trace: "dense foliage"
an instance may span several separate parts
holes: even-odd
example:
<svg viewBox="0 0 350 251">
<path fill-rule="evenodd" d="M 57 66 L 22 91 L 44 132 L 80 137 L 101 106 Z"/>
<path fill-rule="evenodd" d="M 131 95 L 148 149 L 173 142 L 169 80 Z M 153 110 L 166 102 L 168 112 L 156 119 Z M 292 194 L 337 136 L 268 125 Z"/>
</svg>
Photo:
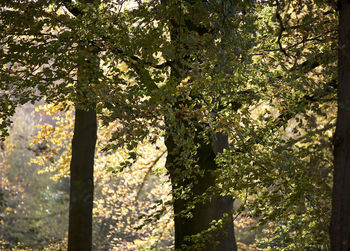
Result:
<svg viewBox="0 0 350 251">
<path fill-rule="evenodd" d="M 33 166 L 42 166 L 41 173 L 50 173 L 56 184 L 40 178 L 40 184 L 46 184 L 49 191 L 68 178 L 71 152 L 70 140 L 73 134 L 73 104 L 87 110 L 93 102 L 96 106 L 100 125 L 95 159 L 94 248 L 156 249 L 172 245 L 172 214 L 169 206 L 178 198 L 192 200 L 181 213 L 191 219 L 193 208 L 216 195 L 235 197 L 235 210 L 229 213 L 244 226 L 253 221 L 257 235 L 253 243 L 238 243 L 241 248 L 246 244 L 260 250 L 329 250 L 328 232 L 330 220 L 332 180 L 332 136 L 335 129 L 337 77 L 337 10 L 327 0 L 289 1 L 285 0 L 265 1 L 175 1 L 93 1 L 87 4 L 76 1 L 3 1 L 0 5 L 0 63 L 2 67 L 0 71 L 0 118 L 2 135 L 6 136 L 12 120 L 14 129 L 19 121 L 10 118 L 19 105 L 44 99 L 48 105 L 43 108 L 51 123 L 40 125 L 40 130 L 30 148 L 37 150 L 37 156 L 31 160 Z M 6 194 L 26 190 L 36 194 L 41 188 L 25 188 L 14 171 L 25 165 L 24 160 L 17 166 L 12 156 L 19 152 L 20 143 L 11 140 L 17 147 L 12 154 L 4 152 L 1 168 L 4 175 L 1 191 L 6 187 Z M 223 220 L 214 221 L 210 230 L 188 237 L 200 247 L 205 246 L 212 230 L 224 225 Z M 201 154 L 208 145 L 218 168 L 209 172 L 203 169 Z M 197 198 L 191 189 L 210 173 L 210 187 Z M 176 170 L 164 169 L 166 153 L 164 141 L 171 139 L 174 146 L 168 156 Z M 4 209 L 11 200 L 4 195 L 4 204 L 0 204 L 2 221 L 9 222 L 12 214 Z M 218 152 L 216 142 L 218 135 L 228 135 L 229 144 Z M 56 198 L 48 201 L 43 208 L 67 206 Z M 1 236 L 7 242 L 27 241 L 22 238 L 13 239 Z M 168 172 L 172 177 L 172 188 L 168 181 Z M 245 235 L 236 231 L 239 241 Z M 77 70 L 85 67 L 84 76 Z M 140 220 L 133 216 L 145 214 Z M 32 248 L 38 244 L 26 242 Z M 53 192 L 46 191 L 45 198 Z"/>
</svg>

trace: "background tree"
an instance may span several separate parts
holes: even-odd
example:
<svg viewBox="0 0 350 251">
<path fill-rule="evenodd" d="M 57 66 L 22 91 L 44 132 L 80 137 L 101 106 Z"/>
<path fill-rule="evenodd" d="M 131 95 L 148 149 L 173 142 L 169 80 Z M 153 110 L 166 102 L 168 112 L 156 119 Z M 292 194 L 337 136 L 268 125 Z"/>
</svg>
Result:
<svg viewBox="0 0 350 251">
<path fill-rule="evenodd" d="M 170 198 L 170 188 L 164 168 L 166 148 L 162 140 L 157 141 L 156 145 L 145 142 L 141 142 L 135 150 L 137 158 L 130 167 L 124 167 L 123 172 L 119 169 L 129 156 L 129 150 L 125 147 L 121 148 L 116 151 L 103 152 L 102 150 L 115 130 L 121 126 L 116 121 L 108 126 L 99 126 L 97 146 L 95 157 L 95 169 L 94 180 L 95 186 L 93 220 L 93 237 L 94 249 L 119 249 L 132 250 L 146 248 L 168 249 L 172 245 L 173 221 L 170 206 L 165 204 Z M 47 105 L 38 109 L 43 117 L 50 116 L 55 123 L 42 125 L 38 134 L 33 142 L 33 146 L 44 144 L 48 144 L 47 151 L 31 160 L 32 164 L 38 164 L 43 168 L 42 172 L 49 173 L 54 180 L 60 180 L 69 177 L 69 165 L 71 157 L 71 147 L 69 143 L 72 137 L 74 117 L 72 103 L 66 113 L 59 110 L 64 105 Z"/>
<path fill-rule="evenodd" d="M 37 175 L 38 165 L 28 165 L 29 159 L 41 153 L 35 148 L 29 147 L 29 143 L 32 139 L 37 130 L 34 124 L 39 122 L 39 117 L 34 115 L 34 109 L 32 105 L 28 104 L 18 109 L 13 119 L 15 123 L 10 132 L 10 135 L 4 143 L 4 155 L 2 159 L 1 174 L 1 189 L 4 195 L 4 202 L 1 213 L 1 218 L 2 222 L 0 228 L 2 244 L 0 248 L 5 250 L 9 250 L 13 248 L 29 247 L 39 249 L 46 247 L 51 243 L 60 242 L 65 237 L 68 220 L 68 208 L 67 203 L 69 199 L 68 194 L 68 179 L 65 178 L 59 181 L 54 182 L 49 179 L 49 175 Z"/>
<path fill-rule="evenodd" d="M 335 119 L 336 63 L 336 34 L 337 12 L 325 1 L 308 1 L 303 3 L 296 1 L 274 1 L 259 5 L 259 17 L 257 21 L 257 45 L 251 50 L 253 58 L 247 83 L 250 90 L 244 95 L 255 95 L 257 102 L 241 107 L 239 116 L 231 113 L 225 120 L 231 119 L 234 128 L 230 132 L 231 139 L 229 151 L 224 152 L 219 161 L 228 167 L 222 178 L 226 188 L 234 190 L 243 203 L 241 209 L 249 209 L 241 214 L 255 218 L 262 225 L 267 223 L 271 226 L 270 237 L 260 241 L 260 248 L 290 250 L 312 248 L 326 249 L 329 247 L 328 234 L 330 203 L 332 155 L 331 140 Z"/>
</svg>

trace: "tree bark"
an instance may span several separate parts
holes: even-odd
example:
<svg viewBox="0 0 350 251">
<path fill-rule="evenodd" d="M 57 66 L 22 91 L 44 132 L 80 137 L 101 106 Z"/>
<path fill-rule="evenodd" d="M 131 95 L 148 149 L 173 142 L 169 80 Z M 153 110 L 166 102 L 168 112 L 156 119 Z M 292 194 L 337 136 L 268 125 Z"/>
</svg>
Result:
<svg viewBox="0 0 350 251">
<path fill-rule="evenodd" d="M 216 154 L 228 146 L 228 142 L 227 136 L 217 135 L 217 139 L 210 144 L 199 142 L 200 147 L 197 150 L 197 164 L 203 173 L 192 173 L 188 176 L 185 176 L 181 173 L 187 171 L 185 166 L 177 164 L 183 149 L 179 148 L 174 142 L 171 133 L 167 133 L 165 142 L 168 152 L 166 166 L 169 173 L 172 186 L 175 229 L 175 250 L 233 251 L 237 250 L 234 232 L 234 228 L 232 212 L 234 199 L 230 196 L 219 196 L 209 190 L 215 186 L 216 176 L 215 171 L 219 168 L 215 161 Z M 211 237 L 201 243 L 196 243 L 197 246 L 193 247 L 194 243 L 186 238 L 187 237 L 198 234 L 210 228 L 212 220 L 219 220 L 224 219 L 224 223 L 219 229 L 211 231 Z M 190 187 L 189 197 L 186 199 L 179 198 L 177 191 L 180 189 L 185 189 Z M 182 212 L 195 205 L 190 211 L 193 217 L 189 218 L 183 216 Z M 205 199 L 194 204 L 193 202 L 197 199 L 209 195 L 209 199 Z M 198 127 L 195 133 L 198 135 L 200 130 Z"/>
<path fill-rule="evenodd" d="M 176 165 L 176 159 L 180 154 L 171 136 L 168 135 L 166 142 L 168 153 L 166 165 L 172 184 L 175 227 L 175 250 L 233 251 L 237 249 L 234 233 L 233 219 L 232 214 L 234 199 L 230 196 L 220 196 L 212 194 L 208 189 L 215 185 L 215 176 L 214 172 L 218 167 L 215 161 L 215 148 L 211 145 L 202 143 L 198 150 L 198 163 L 200 170 L 204 171 L 204 175 L 194 174 L 185 178 L 182 174 L 183 167 Z M 213 229 L 207 237 L 204 231 L 210 229 L 212 220 L 220 220 L 221 218 L 224 222 L 222 226 L 216 229 Z M 176 190 L 191 187 L 188 199 L 181 199 Z M 203 235 L 199 243 L 187 238 L 190 236 L 197 235 L 198 233 Z M 188 211 L 193 215 L 190 219 L 182 213 L 191 207 L 192 209 Z M 203 198 L 197 203 L 193 203 L 197 198 Z M 219 146 L 223 143 L 216 142 Z"/>
<path fill-rule="evenodd" d="M 72 142 L 72 157 L 70 167 L 70 194 L 69 217 L 68 251 L 87 251 L 92 250 L 92 220 L 93 198 L 94 186 L 93 177 L 94 155 L 97 136 L 97 131 L 96 112 L 93 108 L 87 111 L 76 108 L 75 115 L 75 119 L 74 134 Z"/>
<path fill-rule="evenodd" d="M 181 164 L 182 153 L 183 149 L 174 142 L 174 135 L 169 130 L 165 137 L 165 142 L 168 152 L 166 164 L 172 185 L 173 203 L 175 227 L 175 250 L 233 251 L 237 249 L 234 234 L 233 218 L 232 213 L 234 199 L 230 196 L 220 196 L 212 191 L 215 186 L 217 165 L 215 161 L 216 154 L 228 146 L 228 141 L 227 136 L 221 135 L 217 135 L 217 139 L 210 144 L 204 142 L 200 138 L 202 128 L 198 124 L 197 129 L 190 133 L 196 134 L 195 135 L 193 144 L 199 145 L 196 156 L 198 168 L 187 167 Z M 193 48 L 185 42 L 186 32 L 193 32 L 201 36 L 210 35 L 209 29 L 193 19 L 195 12 L 207 13 L 207 17 L 203 13 L 204 18 L 210 18 L 210 11 L 206 7 L 205 1 L 202 1 L 202 5 L 198 5 L 199 1 L 184 1 L 186 8 L 182 8 L 182 2 L 167 0 L 161 1 L 171 13 L 169 17 L 169 27 L 171 42 L 175 51 L 176 58 L 170 59 L 171 73 L 171 79 L 170 84 L 180 83 L 187 75 L 191 70 L 190 62 L 191 54 L 196 53 L 201 54 L 200 49 Z M 183 123 L 181 116 L 174 121 L 165 119 L 168 128 Z M 218 228 L 208 230 L 212 225 L 212 220 L 223 220 L 223 224 Z M 187 191 L 185 197 L 179 196 L 178 191 L 183 191 Z M 188 211 L 193 217 L 187 217 L 183 212 Z M 180 110 L 176 103 L 172 105 L 175 110 Z M 197 169 L 200 171 L 192 171 L 192 169 Z M 205 238 L 208 232 L 211 234 Z M 189 238 L 195 236 L 199 238 Z"/>
<path fill-rule="evenodd" d="M 76 91 L 78 95 L 75 101 L 75 120 L 74 133 L 72 143 L 72 156 L 70 166 L 70 192 L 69 215 L 68 246 L 68 251 L 88 251 L 92 250 L 92 217 L 93 205 L 94 183 L 93 172 L 94 174 L 94 158 L 97 134 L 96 101 L 89 97 L 88 92 L 91 91 L 89 85 L 92 82 L 97 82 L 96 75 L 95 76 L 98 63 L 98 58 L 95 51 L 82 43 L 78 47 L 78 54 L 79 58 Z M 75 1 L 69 0 L 64 0 L 65 5 L 70 12 L 77 17 L 83 14 L 79 9 L 70 5 Z M 83 0 L 82 4 L 93 3 L 95 0 Z"/>
<path fill-rule="evenodd" d="M 90 85 L 92 83 L 97 83 L 98 58 L 96 52 L 91 48 L 81 43 L 78 48 L 78 53 L 79 59 L 78 66 L 75 107 L 75 120 L 74 133 L 72 143 L 72 157 L 70 167 L 70 194 L 69 217 L 68 246 L 68 251 L 88 251 L 92 250 L 92 215 L 93 205 L 94 183 L 93 173 L 94 171 L 94 155 L 97 136 L 96 100 L 94 100 L 94 93 Z"/>
<path fill-rule="evenodd" d="M 336 130 L 334 138 L 334 175 L 332 201 L 332 210 L 330 234 L 331 246 L 332 251 L 350 251 L 350 0 L 339 0 L 338 4 L 340 14 L 339 19 L 339 38 L 338 61 L 338 79 L 339 83 L 338 94 L 338 110 L 336 126 Z"/>
<path fill-rule="evenodd" d="M 200 132 L 202 129 L 198 127 L 193 133 L 196 134 L 194 143 L 198 144 L 197 155 L 197 162 L 199 173 L 191 172 L 185 176 L 183 173 L 189 172 L 188 167 L 183 167 L 177 159 L 181 157 L 181 153 L 184 149 L 179 148 L 174 142 L 171 133 L 167 133 L 165 142 L 168 152 L 166 166 L 169 173 L 172 185 L 173 203 L 175 227 L 175 250 L 193 250 L 216 251 L 233 251 L 237 250 L 235 238 L 232 212 L 234 199 L 230 196 L 220 196 L 210 191 L 215 186 L 216 176 L 215 171 L 218 167 L 215 161 L 216 154 L 228 146 L 228 141 L 227 136 L 218 134 L 212 144 L 208 144 L 200 140 Z M 174 53 L 181 55 L 171 63 L 171 77 L 176 84 L 181 79 L 181 75 L 185 73 L 189 66 L 184 64 L 183 60 L 189 57 L 191 50 L 188 46 L 182 43 L 181 36 L 184 29 L 189 31 L 196 30 L 202 35 L 208 32 L 206 28 L 192 22 L 190 13 L 183 15 L 181 7 L 173 10 L 180 12 L 173 15 L 183 18 L 175 19 L 171 19 L 170 35 L 174 48 L 184 48 L 185 50 L 179 53 Z M 212 220 L 223 220 L 223 224 L 219 227 L 208 231 L 212 225 Z M 186 198 L 179 197 L 178 190 L 184 190 L 186 189 L 190 190 L 187 194 Z M 190 208 L 189 212 L 193 217 L 186 217 L 183 212 Z M 173 2 L 164 0 L 163 3 L 169 5 L 174 4 Z M 195 8 L 190 8 L 191 11 L 196 11 Z M 166 122 L 170 128 L 171 123 Z M 189 238 L 196 236 L 200 238 Z M 179 123 L 182 123 L 179 117 Z"/>
</svg>

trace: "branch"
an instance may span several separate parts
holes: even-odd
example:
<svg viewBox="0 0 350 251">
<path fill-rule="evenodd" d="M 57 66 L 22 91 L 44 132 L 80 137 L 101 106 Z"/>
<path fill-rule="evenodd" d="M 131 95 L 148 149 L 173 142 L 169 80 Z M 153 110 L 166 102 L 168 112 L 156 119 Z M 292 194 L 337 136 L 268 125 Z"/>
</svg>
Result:
<svg viewBox="0 0 350 251">
<path fill-rule="evenodd" d="M 81 14 L 81 13 L 78 8 L 76 8 L 73 4 L 71 0 L 62 0 L 63 3 L 65 8 L 69 11 L 72 16 L 76 17 Z"/>
<path fill-rule="evenodd" d="M 279 31 L 277 43 L 278 43 L 280 50 L 285 56 L 290 57 L 291 57 L 286 51 L 283 47 L 281 41 L 282 35 L 285 30 L 285 27 L 284 27 L 282 18 L 279 12 L 280 6 L 279 2 L 280 1 L 276 0 L 277 5 L 276 12 L 276 17 L 279 23 L 280 27 L 280 31 Z"/>
<path fill-rule="evenodd" d="M 167 151 L 163 151 L 162 154 L 161 154 L 153 161 L 151 165 L 148 169 L 139 188 L 138 189 L 135 199 L 135 201 L 138 200 L 140 194 L 146 182 L 146 181 L 150 174 L 152 169 L 153 169 L 153 168 L 157 163 L 164 155 L 166 152 Z"/>
<path fill-rule="evenodd" d="M 321 102 L 327 102 L 333 99 L 327 99 L 325 100 L 321 99 L 327 96 L 327 95 L 332 94 L 332 92 L 330 88 L 328 88 L 324 90 L 325 92 L 320 95 L 304 95 L 301 100 L 297 105 L 299 107 L 304 106 L 308 106 L 318 101 Z M 288 110 L 280 115 L 271 123 L 275 124 L 275 127 L 279 128 L 281 126 L 296 115 L 297 114 L 296 109 L 291 110 L 293 111 Z M 327 86 L 332 87 L 334 87 L 333 88 L 337 86 L 337 81 L 338 80 L 334 79 L 328 83 Z"/>
<path fill-rule="evenodd" d="M 80 9 L 76 7 L 76 5 L 71 1 L 73 0 L 62 0 L 63 3 L 66 8 L 72 15 L 76 17 L 83 14 Z M 84 0 L 84 3 L 87 4 L 92 4 L 96 1 L 94 0 Z"/>
</svg>

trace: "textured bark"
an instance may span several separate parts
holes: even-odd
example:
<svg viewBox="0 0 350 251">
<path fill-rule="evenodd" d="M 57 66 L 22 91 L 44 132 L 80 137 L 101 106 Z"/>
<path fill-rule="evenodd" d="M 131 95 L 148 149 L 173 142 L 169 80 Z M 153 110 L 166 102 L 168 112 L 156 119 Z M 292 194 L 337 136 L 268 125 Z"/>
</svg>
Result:
<svg viewBox="0 0 350 251">
<path fill-rule="evenodd" d="M 210 195 L 208 189 L 214 186 L 215 182 L 215 174 L 212 172 L 218 168 L 214 160 L 215 154 L 212 145 L 202 144 L 198 150 L 198 164 L 201 170 L 204 170 L 204 175 L 194 174 L 188 177 L 183 177 L 181 173 L 182 167 L 175 164 L 179 153 L 176 148 L 171 137 L 167 137 L 166 144 L 168 151 L 166 166 L 169 172 L 172 184 L 174 201 L 175 227 L 175 250 L 197 250 L 220 251 L 226 251 L 237 250 L 234 234 L 234 230 L 232 213 L 234 199 L 230 196 L 224 196 Z M 224 218 L 224 223 L 222 227 L 212 231 L 209 238 L 198 244 L 185 239 L 186 237 L 198 234 L 206 230 L 210 227 L 213 220 L 219 220 Z M 208 191 L 209 199 L 200 201 L 194 205 L 195 207 L 190 211 L 193 217 L 189 218 L 185 217 L 182 212 L 192 206 L 195 199 L 203 197 L 202 195 Z M 192 185 L 191 192 L 186 200 L 178 198 L 178 194 L 173 192 L 182 187 L 185 188 Z M 223 218 L 224 213 L 228 216 Z"/>
<path fill-rule="evenodd" d="M 221 197 L 210 191 L 214 187 L 216 178 L 214 172 L 218 167 L 215 162 L 215 155 L 229 145 L 227 137 L 221 134 L 217 134 L 217 139 L 210 144 L 205 143 L 200 141 L 199 136 L 202 129 L 198 127 L 191 133 L 195 133 L 195 144 L 200 146 L 197 151 L 197 156 L 199 169 L 202 174 L 193 172 L 189 173 L 189 168 L 181 165 L 181 153 L 185 149 L 180 149 L 174 142 L 172 133 L 168 132 L 166 136 L 166 144 L 168 152 L 166 166 L 169 173 L 172 185 L 174 215 L 175 227 L 175 250 L 181 250 L 228 251 L 237 250 L 234 234 L 234 230 L 232 213 L 233 205 L 233 198 L 229 196 Z M 200 50 L 198 51 L 185 43 L 183 37 L 187 36 L 183 33 L 187 31 L 194 32 L 202 36 L 206 34 L 210 35 L 208 29 L 193 18 L 195 12 L 205 12 L 206 1 L 202 1 L 203 5 L 198 5 L 199 1 L 194 1 L 186 0 L 186 12 L 177 1 L 169 0 L 161 0 L 163 4 L 171 9 L 172 13 L 169 26 L 171 42 L 175 51 L 176 59 L 171 59 L 171 79 L 170 84 L 180 82 L 187 74 L 190 70 L 191 54 L 196 53 L 201 54 Z M 210 227 L 213 220 L 219 220 L 224 218 L 224 223 L 220 229 L 212 230 L 210 239 L 201 239 L 200 243 L 195 243 L 187 237 L 200 234 L 205 237 L 205 232 Z M 186 198 L 179 198 L 177 190 L 190 190 Z M 186 217 L 182 212 L 188 210 L 190 206 L 191 217 Z M 186 122 L 181 121 L 181 114 L 175 122 L 179 124 L 184 123 L 186 128 Z M 174 121 L 170 122 L 166 121 L 166 124 L 170 127 L 174 126 Z M 178 108 L 178 104 L 174 104 L 174 108 Z M 201 200 L 197 201 L 198 198 L 208 198 Z M 209 12 L 208 12 L 207 18 L 211 17 Z M 200 6 L 205 9 L 199 10 Z M 187 173 L 186 177 L 183 173 Z"/>
<path fill-rule="evenodd" d="M 339 39 L 338 62 L 338 79 L 339 83 L 338 94 L 338 111 L 334 141 L 334 175 L 332 201 L 332 211 L 330 235 L 331 247 L 332 251 L 350 251 L 350 0 L 342 0 L 338 2 L 340 14 L 339 19 Z"/>
<path fill-rule="evenodd" d="M 94 155 L 97 136 L 97 131 L 96 112 L 93 108 L 87 111 L 76 109 L 75 114 L 75 119 L 74 134 L 72 142 L 72 158 L 70 168 L 70 173 L 71 177 L 70 182 L 70 194 L 69 219 L 68 251 L 87 251 L 92 250 L 92 222 L 93 194 L 94 188 L 93 177 Z"/>
</svg>

